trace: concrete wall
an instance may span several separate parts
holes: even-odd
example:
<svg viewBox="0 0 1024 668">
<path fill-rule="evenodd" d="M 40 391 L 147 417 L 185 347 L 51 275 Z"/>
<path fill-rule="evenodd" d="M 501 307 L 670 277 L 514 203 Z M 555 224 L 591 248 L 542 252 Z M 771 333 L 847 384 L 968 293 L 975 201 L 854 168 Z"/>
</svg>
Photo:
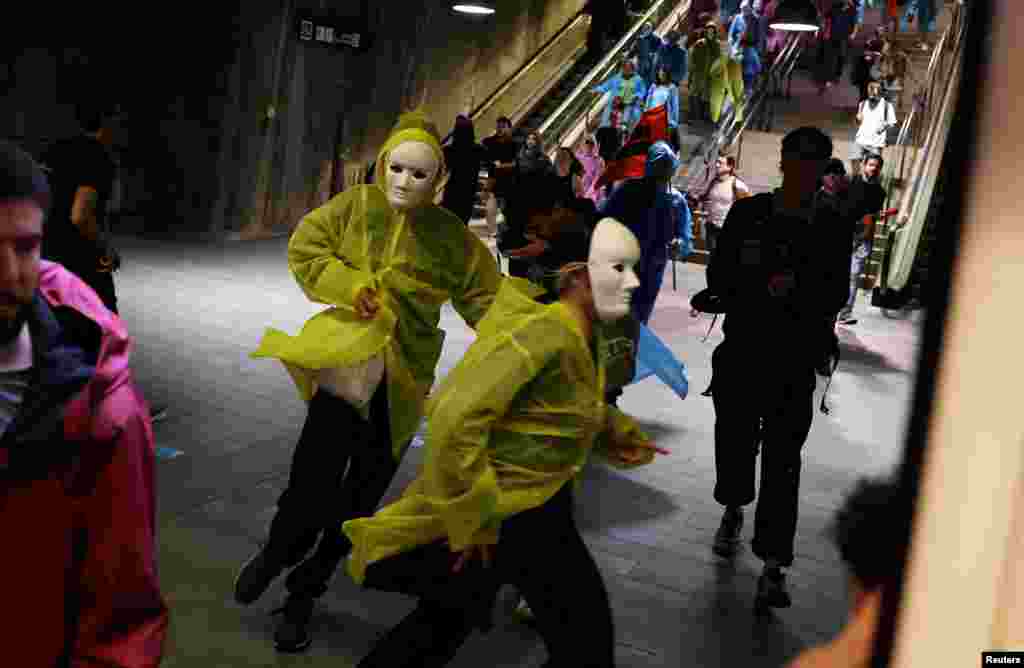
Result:
<svg viewBox="0 0 1024 668">
<path fill-rule="evenodd" d="M 332 179 L 331 162 L 334 149 L 344 157 L 350 178 L 375 158 L 378 149 L 401 112 L 421 105 L 445 134 L 451 127 L 457 113 L 467 110 L 493 91 L 581 9 L 585 0 L 499 0 L 496 15 L 485 18 L 455 14 L 446 2 L 412 3 L 405 0 L 383 0 L 367 3 L 367 19 L 375 43 L 367 53 L 340 52 L 296 42 L 293 26 L 294 2 L 276 15 L 257 21 L 258 8 L 247 8 L 243 23 L 263 26 L 243 48 L 234 75 L 239 102 L 226 123 L 228 155 L 221 156 L 222 192 L 213 226 L 238 231 L 245 238 L 287 233 L 305 212 L 326 200 Z M 277 114 L 270 123 L 262 119 L 268 105 L 273 105 Z M 494 128 L 478 128 L 478 138 L 489 134 Z"/>
<path fill-rule="evenodd" d="M 332 182 L 345 183 L 347 178 L 332 171 L 334 156 L 343 156 L 348 175 L 369 163 L 400 113 L 421 105 L 446 134 L 456 114 L 483 100 L 580 10 L 586 0 L 499 0 L 491 18 L 455 14 L 446 0 L 268 0 L 244 2 L 232 0 L 208 5 L 202 12 L 176 12 L 161 18 L 160 33 L 119 31 L 113 18 L 94 17 L 94 26 L 82 31 L 90 42 L 79 47 L 15 48 L 17 57 L 0 82 L 0 136 L 20 138 L 31 150 L 78 130 L 72 104 L 82 97 L 116 97 L 129 114 L 121 172 L 123 207 L 138 215 L 138 229 L 147 235 L 189 239 L 249 238 L 288 233 L 304 214 L 328 199 Z M 295 35 L 295 13 L 300 9 L 333 12 L 336 18 L 365 15 L 375 42 L 368 52 L 356 53 L 300 42 Z M 479 139 L 494 131 L 491 122 L 477 130 Z M 78 59 L 86 63 L 78 70 L 65 64 Z"/>
<path fill-rule="evenodd" d="M 475 17 L 458 14 L 447 8 L 450 3 L 438 2 L 416 11 L 404 0 L 387 0 L 378 3 L 378 47 L 364 57 L 368 64 L 359 68 L 366 75 L 360 85 L 369 93 L 358 105 L 359 112 L 352 115 L 361 121 L 348 138 L 356 161 L 370 161 L 399 110 L 421 105 L 445 133 L 451 129 L 456 114 L 469 109 L 486 98 L 537 51 L 552 35 L 568 23 L 583 7 L 585 0 L 498 0 L 497 13 L 489 17 Z M 477 128 L 478 138 L 490 134 L 495 128 L 489 126 Z M 404 13 L 407 18 L 400 23 L 393 18 Z"/>
</svg>

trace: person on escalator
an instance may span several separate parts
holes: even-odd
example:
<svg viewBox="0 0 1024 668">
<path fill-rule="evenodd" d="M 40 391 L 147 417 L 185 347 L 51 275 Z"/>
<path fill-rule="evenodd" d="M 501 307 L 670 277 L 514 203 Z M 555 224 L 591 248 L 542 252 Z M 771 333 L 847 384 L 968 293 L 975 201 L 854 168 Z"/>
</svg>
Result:
<svg viewBox="0 0 1024 668">
<path fill-rule="evenodd" d="M 596 140 L 592 137 L 586 137 L 581 150 L 575 154 L 577 158 L 583 166 L 584 174 L 581 186 L 583 196 L 592 200 L 597 206 L 603 201 L 599 192 L 593 186 L 605 168 L 605 162 L 598 153 Z"/>
<path fill-rule="evenodd" d="M 642 27 L 631 53 L 637 60 L 637 71 L 641 79 L 646 82 L 652 81 L 657 67 L 660 54 L 664 46 L 664 40 L 654 32 L 652 23 L 646 23 Z"/>
<path fill-rule="evenodd" d="M 854 205 L 851 217 L 854 229 L 853 238 L 853 251 L 851 262 L 849 299 L 841 311 L 838 320 L 841 325 L 850 326 L 857 323 L 854 310 L 860 277 L 871 254 L 875 231 L 875 221 L 881 211 L 883 216 L 891 212 L 882 212 L 887 194 L 881 183 L 881 177 L 884 161 L 881 156 L 871 155 L 865 160 L 860 174 L 853 177 L 849 190 L 849 196 Z"/>
<path fill-rule="evenodd" d="M 613 76 L 592 89 L 594 93 L 610 93 L 613 101 L 616 97 L 621 98 L 624 117 L 622 122 L 627 135 L 640 118 L 643 103 L 646 97 L 647 87 L 645 80 L 636 74 L 636 67 L 632 60 L 625 60 L 621 67 L 621 73 Z M 600 127 L 611 127 L 613 105 L 609 104 L 605 106 Z"/>
<path fill-rule="evenodd" d="M 486 202 L 486 212 L 488 228 L 494 234 L 497 230 L 497 214 L 500 209 L 504 209 L 507 192 L 515 178 L 516 159 L 519 147 L 512 134 L 512 125 L 509 118 L 502 116 L 497 119 L 495 134 L 483 140 L 482 144 L 488 150 L 488 196 Z"/>
<path fill-rule="evenodd" d="M 728 35 L 731 57 L 742 64 L 743 77 L 746 92 L 750 93 L 754 83 L 762 68 L 757 46 L 757 37 L 758 23 L 750 0 L 742 0 L 740 11 L 735 17 L 730 25 Z"/>
<path fill-rule="evenodd" d="M 859 30 L 857 6 L 856 0 L 829 0 L 824 13 L 824 25 L 818 46 L 818 67 L 819 93 L 823 93 L 841 80 L 848 56 L 850 44 L 856 36 Z"/>
<path fill-rule="evenodd" d="M 859 104 L 857 118 L 859 125 L 851 150 L 851 170 L 855 175 L 860 172 L 861 163 L 870 155 L 883 156 L 885 147 L 888 142 L 888 131 L 897 124 L 894 106 L 882 96 L 880 82 L 871 82 L 868 86 L 868 98 Z"/>
<path fill-rule="evenodd" d="M 461 114 L 456 119 L 451 143 L 444 147 L 445 164 L 450 172 L 442 200 L 442 206 L 453 212 L 468 225 L 472 217 L 479 185 L 480 167 L 486 164 L 487 150 L 476 143 L 473 122 L 468 116 Z"/>
<path fill-rule="evenodd" d="M 668 133 L 670 141 L 674 150 L 678 152 L 680 142 L 678 134 L 680 121 L 679 102 L 679 95 L 677 86 L 672 82 L 667 68 L 659 66 L 656 72 L 655 81 L 649 89 L 645 105 L 645 111 L 662 106 L 666 108 L 668 120 Z"/>
<path fill-rule="evenodd" d="M 658 60 L 658 66 L 667 70 L 669 79 L 675 86 L 681 86 L 687 79 L 688 56 L 687 50 L 682 45 L 682 34 L 677 30 L 671 30 L 666 36 Z"/>
<path fill-rule="evenodd" d="M 593 61 L 605 55 L 614 40 L 619 39 L 625 30 L 627 17 L 624 0 L 589 0 L 584 10 L 591 15 L 591 22 L 587 42 L 587 57 Z"/>
<path fill-rule="evenodd" d="M 551 160 L 545 153 L 542 136 L 536 131 L 532 131 L 527 134 L 525 143 L 516 158 L 516 177 L 538 173 L 550 174 L 555 170 Z"/>
</svg>

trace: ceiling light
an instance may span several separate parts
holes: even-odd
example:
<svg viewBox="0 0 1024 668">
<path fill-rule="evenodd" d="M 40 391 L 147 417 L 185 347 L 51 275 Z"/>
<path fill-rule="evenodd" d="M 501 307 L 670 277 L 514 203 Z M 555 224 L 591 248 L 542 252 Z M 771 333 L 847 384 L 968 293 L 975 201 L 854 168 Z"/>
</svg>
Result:
<svg viewBox="0 0 1024 668">
<path fill-rule="evenodd" d="M 495 10 L 492 2 L 485 0 L 473 0 L 475 1 L 459 2 L 451 6 L 453 10 L 460 13 L 478 15 L 486 15 L 495 14 Z"/>
<path fill-rule="evenodd" d="M 772 29 L 781 31 L 800 32 L 816 32 L 821 28 L 818 17 L 818 12 L 811 0 L 782 0 L 769 26 Z"/>
</svg>

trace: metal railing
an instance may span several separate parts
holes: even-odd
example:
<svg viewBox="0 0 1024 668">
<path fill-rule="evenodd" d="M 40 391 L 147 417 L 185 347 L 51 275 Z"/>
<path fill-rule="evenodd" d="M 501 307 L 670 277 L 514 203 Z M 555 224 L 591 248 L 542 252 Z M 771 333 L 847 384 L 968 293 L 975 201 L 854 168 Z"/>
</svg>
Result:
<svg viewBox="0 0 1024 668">
<path fill-rule="evenodd" d="M 891 223 L 880 225 L 876 233 L 876 241 L 884 241 L 883 255 L 879 275 L 881 288 L 901 289 L 906 285 L 915 257 L 931 199 L 933 186 L 945 144 L 948 140 L 948 129 L 953 101 L 960 86 L 959 70 L 966 24 L 962 8 L 957 4 L 952 6 L 953 17 L 934 49 L 926 75 L 925 94 L 913 107 L 901 126 L 895 147 L 901 152 L 899 163 L 887 166 L 883 179 L 891 201 L 894 184 L 905 185 L 900 198 L 901 216 Z M 906 167 L 912 150 L 913 155 L 908 182 Z"/>
<path fill-rule="evenodd" d="M 699 165 L 703 167 L 706 173 L 714 163 L 720 154 L 742 138 L 742 133 L 757 120 L 759 126 L 765 125 L 765 115 L 774 113 L 773 109 L 767 108 L 766 102 L 774 96 L 781 94 L 804 50 L 804 40 L 802 35 L 792 35 L 770 66 L 768 70 L 745 96 L 742 116 L 737 116 L 735 107 L 731 105 L 725 111 L 712 135 L 696 146 L 686 161 L 687 166 L 686 174 L 689 179 Z"/>
</svg>

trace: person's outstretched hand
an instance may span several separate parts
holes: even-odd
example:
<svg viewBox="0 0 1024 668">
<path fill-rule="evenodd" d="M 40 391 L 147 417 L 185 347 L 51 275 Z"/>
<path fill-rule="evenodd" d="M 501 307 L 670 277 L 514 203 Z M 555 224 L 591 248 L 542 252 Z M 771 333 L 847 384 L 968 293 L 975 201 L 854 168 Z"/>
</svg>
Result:
<svg viewBox="0 0 1024 668">
<path fill-rule="evenodd" d="M 485 545 L 472 545 L 461 552 L 452 569 L 452 573 L 458 573 L 478 555 L 481 559 L 485 568 L 489 568 L 491 565 L 494 546 L 483 544 Z"/>
<path fill-rule="evenodd" d="M 615 450 L 615 456 L 622 464 L 635 464 L 643 461 L 649 456 L 648 453 L 652 450 L 658 454 L 667 455 L 672 454 L 669 450 L 656 446 L 653 441 L 635 441 L 628 446 L 620 447 Z"/>
</svg>

